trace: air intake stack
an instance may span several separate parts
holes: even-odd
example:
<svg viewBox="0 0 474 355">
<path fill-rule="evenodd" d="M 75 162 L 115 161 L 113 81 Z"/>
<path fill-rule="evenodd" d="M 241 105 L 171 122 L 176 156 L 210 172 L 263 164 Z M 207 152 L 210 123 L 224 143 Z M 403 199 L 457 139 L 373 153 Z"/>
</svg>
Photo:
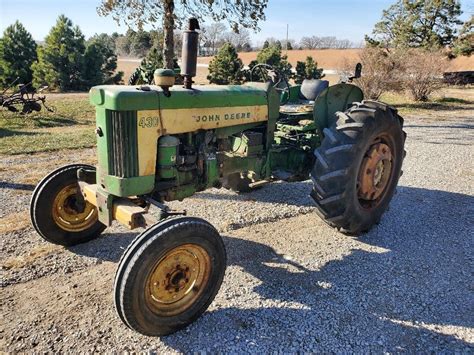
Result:
<svg viewBox="0 0 474 355">
<path fill-rule="evenodd" d="M 184 78 L 184 87 L 191 90 L 193 81 L 192 79 L 196 74 L 197 63 L 199 34 L 196 30 L 200 29 L 198 21 L 196 18 L 190 18 L 189 21 L 188 30 L 184 31 L 183 35 L 182 56 L 182 74 Z"/>
</svg>

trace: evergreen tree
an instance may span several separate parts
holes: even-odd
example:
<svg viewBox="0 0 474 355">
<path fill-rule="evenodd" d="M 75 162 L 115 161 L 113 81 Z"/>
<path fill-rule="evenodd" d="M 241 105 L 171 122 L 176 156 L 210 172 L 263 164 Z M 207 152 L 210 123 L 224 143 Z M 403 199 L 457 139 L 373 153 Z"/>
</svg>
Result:
<svg viewBox="0 0 474 355">
<path fill-rule="evenodd" d="M 305 62 L 298 61 L 296 66 L 296 70 L 295 83 L 300 84 L 302 83 L 304 79 L 320 79 L 324 77 L 323 70 L 322 68 L 318 68 L 317 62 L 310 56 L 308 56 Z"/>
<path fill-rule="evenodd" d="M 222 85 L 231 84 L 240 84 L 242 79 L 242 72 L 243 64 L 237 53 L 235 47 L 229 43 L 225 43 L 219 50 L 217 56 L 209 63 L 209 74 L 207 78 L 211 83 Z"/>
<path fill-rule="evenodd" d="M 469 56 L 473 53 L 474 49 L 474 15 L 471 15 L 471 18 L 467 21 L 466 21 L 461 30 L 459 36 L 455 42 L 453 51 L 455 55 L 464 55 Z"/>
<path fill-rule="evenodd" d="M 281 48 L 275 45 L 271 45 L 270 47 L 264 48 L 258 53 L 257 58 L 257 62 L 263 64 L 267 64 L 273 67 L 278 70 L 281 74 L 285 76 L 287 80 L 291 79 L 293 75 L 291 70 L 292 66 L 288 61 L 286 55 L 282 55 Z"/>
<path fill-rule="evenodd" d="M 292 45 L 290 41 L 287 41 L 287 48 L 285 49 L 290 50 L 294 49 L 293 48 Z"/>
<path fill-rule="evenodd" d="M 117 84 L 122 80 L 123 72 L 115 73 L 117 68 L 117 57 L 113 50 L 112 44 L 108 36 L 96 35 L 88 41 L 84 56 L 84 65 L 81 78 L 82 80 L 82 84 L 87 88 L 100 84 Z"/>
<path fill-rule="evenodd" d="M 33 64 L 34 78 L 34 85 L 39 86 L 45 83 L 54 89 L 58 89 L 62 91 L 81 89 L 82 72 L 84 64 L 85 41 L 82 33 L 78 27 L 73 25 L 70 19 L 61 14 L 58 19 L 55 26 L 51 29 L 45 40 L 44 45 L 38 48 L 38 62 Z"/>
<path fill-rule="evenodd" d="M 13 25 L 8 26 L 4 31 L 3 36 L 0 40 L 0 87 L 8 87 L 13 81 L 19 78 L 18 83 L 28 83 L 32 81 L 33 77 L 31 66 L 37 60 L 36 49 L 36 44 L 31 35 L 20 22 L 16 21 Z"/>
<path fill-rule="evenodd" d="M 269 47 L 270 45 L 268 40 L 265 40 L 264 44 L 263 45 L 262 49 L 265 49 Z"/>
<path fill-rule="evenodd" d="M 400 47 L 421 47 L 428 48 L 441 47 L 452 44 L 456 37 L 456 26 L 462 23 L 459 19 L 460 14 L 461 16 L 460 0 L 398 0 L 395 4 L 383 11 L 382 20 L 376 24 L 373 32 L 374 38 L 366 37 L 366 42 L 371 46 Z"/>
<path fill-rule="evenodd" d="M 274 44 L 277 48 L 278 49 L 281 51 L 282 50 L 282 46 L 281 41 L 278 40 L 274 42 L 276 43 Z"/>
</svg>

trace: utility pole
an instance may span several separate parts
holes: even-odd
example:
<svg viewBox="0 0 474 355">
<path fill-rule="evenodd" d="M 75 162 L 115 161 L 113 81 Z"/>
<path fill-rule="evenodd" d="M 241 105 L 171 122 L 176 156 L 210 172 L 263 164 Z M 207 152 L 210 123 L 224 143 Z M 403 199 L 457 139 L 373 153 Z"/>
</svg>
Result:
<svg viewBox="0 0 474 355">
<path fill-rule="evenodd" d="M 288 39 L 289 28 L 289 24 L 287 24 L 286 39 L 286 47 L 285 45 L 286 51 L 286 56 L 288 56 L 288 41 L 289 37 Z"/>
</svg>

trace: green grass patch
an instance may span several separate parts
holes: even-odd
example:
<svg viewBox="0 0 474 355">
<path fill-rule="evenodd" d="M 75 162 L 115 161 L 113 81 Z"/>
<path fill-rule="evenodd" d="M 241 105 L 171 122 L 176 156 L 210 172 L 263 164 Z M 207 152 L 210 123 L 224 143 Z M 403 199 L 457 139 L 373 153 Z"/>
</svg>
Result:
<svg viewBox="0 0 474 355">
<path fill-rule="evenodd" d="M 60 150 L 63 149 L 75 149 L 92 147 L 96 145 L 96 137 L 93 127 L 86 127 L 82 126 L 69 129 L 53 130 L 48 129 L 12 131 L 0 129 L 0 154 L 21 154 Z"/>
<path fill-rule="evenodd" d="M 0 154 L 19 154 L 89 147 L 95 146 L 96 138 L 94 133 L 95 121 L 95 109 L 89 102 L 88 97 L 76 96 L 63 96 L 46 100 L 47 104 L 55 107 L 55 112 L 49 112 L 43 108 L 40 112 L 36 112 L 26 115 L 11 112 L 4 110 L 0 110 Z"/>
<path fill-rule="evenodd" d="M 468 99 L 456 97 L 435 97 L 431 100 L 426 102 L 417 102 L 402 94 L 390 92 L 383 94 L 380 100 L 389 104 L 397 108 L 401 114 L 424 114 L 437 111 L 439 111 L 473 110 L 474 101 Z"/>
<path fill-rule="evenodd" d="M 41 111 L 25 115 L 8 111 L 3 108 L 0 112 L 0 128 L 7 129 L 43 128 L 93 124 L 95 120 L 95 112 L 94 108 L 89 102 L 88 97 L 77 97 L 73 98 L 61 97 L 63 98 L 47 99 L 46 103 L 50 106 L 54 106 L 56 112 L 49 112 L 43 107 Z"/>
</svg>

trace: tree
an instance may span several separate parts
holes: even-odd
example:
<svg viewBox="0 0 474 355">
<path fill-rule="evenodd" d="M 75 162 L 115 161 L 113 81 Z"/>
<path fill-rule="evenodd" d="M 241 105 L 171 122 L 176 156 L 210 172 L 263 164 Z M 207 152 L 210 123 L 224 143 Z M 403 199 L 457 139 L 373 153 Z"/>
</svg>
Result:
<svg viewBox="0 0 474 355">
<path fill-rule="evenodd" d="M 140 30 L 146 23 L 156 24 L 161 18 L 164 31 L 164 47 L 163 54 L 166 68 L 172 69 L 174 64 L 173 62 L 174 54 L 174 39 L 173 34 L 176 20 L 177 27 L 181 27 L 182 21 L 191 16 L 199 19 L 210 18 L 217 22 L 226 20 L 233 31 L 238 32 L 241 27 L 254 29 L 258 28 L 258 21 L 265 18 L 264 11 L 269 0 L 252 1 L 248 0 L 237 1 L 229 0 L 216 1 L 188 0 L 102 0 L 98 10 L 100 15 L 111 15 L 118 22 L 122 21 L 129 25 L 136 25 Z"/>
<path fill-rule="evenodd" d="M 13 25 L 8 26 L 4 31 L 3 36 L 0 40 L 0 87 L 8 87 L 17 78 L 19 78 L 19 83 L 28 83 L 32 81 L 33 75 L 31 68 L 31 65 L 37 60 L 36 48 L 36 44 L 31 35 L 20 22 L 16 21 Z"/>
<path fill-rule="evenodd" d="M 114 52 L 111 40 L 108 35 L 100 34 L 102 35 L 95 35 L 88 41 L 84 56 L 84 65 L 81 78 L 83 85 L 88 88 L 100 84 L 116 84 L 120 83 L 123 77 L 123 72 L 116 73 L 117 65 L 117 57 Z"/>
<path fill-rule="evenodd" d="M 270 45 L 269 41 L 267 40 L 266 39 L 263 45 L 262 49 L 267 49 Z"/>
<path fill-rule="evenodd" d="M 320 79 L 324 77 L 323 71 L 322 67 L 318 69 L 318 65 L 311 56 L 308 56 L 305 62 L 298 61 L 295 69 L 296 69 L 295 83 L 300 84 L 302 83 L 304 79 Z"/>
<path fill-rule="evenodd" d="M 440 48 L 447 45 L 451 45 L 456 37 L 456 27 L 463 23 L 458 19 L 461 14 L 460 1 L 456 0 L 398 0 L 395 4 L 383 11 L 382 20 L 376 24 L 373 32 L 374 38 L 366 37 L 367 43 L 372 46 L 397 47 L 411 47 Z"/>
<path fill-rule="evenodd" d="M 222 37 L 224 41 L 230 43 L 235 47 L 237 51 L 241 51 L 243 48 L 245 44 L 250 44 L 250 34 L 248 30 L 246 29 L 242 29 L 238 32 L 240 33 L 231 32 L 233 31 L 223 33 Z"/>
<path fill-rule="evenodd" d="M 352 63 L 347 61 L 345 67 L 345 73 L 348 77 L 353 74 L 356 62 L 359 62 L 362 64 L 363 70 L 362 76 L 353 82 L 361 88 L 364 93 L 365 98 L 373 100 L 378 100 L 383 93 L 392 90 L 400 90 L 403 86 L 400 82 L 403 77 L 403 63 L 407 56 L 404 50 L 388 50 L 384 48 L 376 47 L 366 47 L 360 53 L 357 61 Z"/>
<path fill-rule="evenodd" d="M 289 50 L 293 50 L 293 46 L 291 42 L 292 41 L 287 41 L 286 44 L 286 49 Z"/>
<path fill-rule="evenodd" d="M 210 47 L 212 55 L 216 54 L 218 46 L 219 46 L 222 39 L 222 37 L 226 30 L 226 26 L 222 23 L 214 23 L 208 26 L 203 26 L 200 38 L 206 47 Z"/>
<path fill-rule="evenodd" d="M 319 37 L 315 36 L 310 36 L 312 37 L 302 37 L 300 43 L 301 47 L 304 49 L 313 49 L 320 48 L 321 43 L 321 39 Z"/>
<path fill-rule="evenodd" d="M 285 76 L 288 81 L 292 76 L 292 70 L 291 72 L 292 65 L 288 61 L 286 55 L 282 55 L 281 50 L 276 45 L 271 45 L 270 47 L 264 48 L 258 53 L 257 58 L 257 62 L 261 64 L 267 64 L 273 67 L 278 70 L 281 74 Z"/>
<path fill-rule="evenodd" d="M 51 29 L 45 40 L 44 45 L 38 48 L 38 62 L 33 64 L 33 71 L 34 83 L 37 87 L 46 82 L 51 88 L 63 91 L 80 89 L 81 85 L 81 73 L 84 63 L 85 40 L 83 35 L 78 26 L 73 26 L 72 21 L 63 15 L 60 15 L 55 26 Z"/>
<path fill-rule="evenodd" d="M 460 31 L 459 36 L 456 40 L 454 44 L 454 49 L 453 51 L 455 55 L 464 55 L 469 56 L 473 53 L 474 49 L 474 15 L 471 15 L 471 18 L 467 21 L 465 23 Z"/>
<path fill-rule="evenodd" d="M 444 55 L 437 51 L 419 50 L 412 49 L 407 53 L 405 51 L 406 59 L 403 63 L 403 74 L 402 76 L 403 86 L 410 94 L 414 101 L 428 101 L 431 94 L 442 86 L 442 82 L 441 78 L 446 64 Z"/>
<path fill-rule="evenodd" d="M 232 84 L 240 84 L 242 79 L 242 72 L 243 64 L 237 53 L 236 49 L 231 43 L 225 43 L 220 49 L 216 57 L 212 59 L 209 65 L 209 74 L 207 77 L 211 84 L 212 83 L 221 85 Z"/>
</svg>

